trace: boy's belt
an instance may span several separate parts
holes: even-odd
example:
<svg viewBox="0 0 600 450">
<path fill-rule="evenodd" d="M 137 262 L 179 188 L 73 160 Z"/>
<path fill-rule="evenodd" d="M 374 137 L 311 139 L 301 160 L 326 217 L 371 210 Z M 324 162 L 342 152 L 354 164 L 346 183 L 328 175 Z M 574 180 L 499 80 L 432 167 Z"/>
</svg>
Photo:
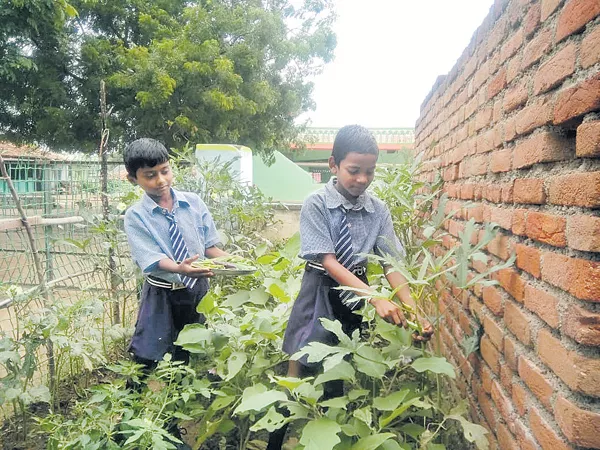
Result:
<svg viewBox="0 0 600 450">
<path fill-rule="evenodd" d="M 327 272 L 325 268 L 324 268 L 322 264 L 314 262 L 310 261 L 312 262 L 307 262 L 306 267 L 307 270 L 315 270 L 325 273 L 323 274 L 327 274 Z M 366 274 L 367 270 L 366 266 L 360 265 L 358 265 L 348 270 L 358 276 L 362 276 Z"/>
<path fill-rule="evenodd" d="M 177 282 L 170 282 L 151 276 L 146 276 L 146 280 L 150 285 L 171 290 L 177 290 L 184 289 L 187 287 L 183 283 Z"/>
</svg>

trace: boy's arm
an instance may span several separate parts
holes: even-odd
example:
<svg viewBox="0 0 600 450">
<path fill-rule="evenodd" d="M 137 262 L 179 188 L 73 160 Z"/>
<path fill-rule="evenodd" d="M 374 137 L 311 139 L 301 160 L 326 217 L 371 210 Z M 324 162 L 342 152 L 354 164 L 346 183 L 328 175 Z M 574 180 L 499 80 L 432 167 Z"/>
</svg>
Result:
<svg viewBox="0 0 600 450">
<path fill-rule="evenodd" d="M 322 260 L 322 264 L 332 278 L 341 285 L 355 288 L 359 290 L 370 290 L 369 286 L 357 277 L 341 264 L 337 260 L 334 254 L 325 254 Z M 405 327 L 407 326 L 405 317 L 400 307 L 384 298 L 374 298 L 368 300 L 375 308 L 378 315 L 387 321 Z M 357 291 L 356 294 L 360 296 L 365 296 L 364 292 Z"/>
<path fill-rule="evenodd" d="M 409 306 L 414 312 L 415 317 L 409 319 L 413 320 L 418 317 L 416 304 L 411 295 L 409 286 L 407 281 L 401 273 L 392 271 L 388 271 L 389 267 L 384 267 L 385 276 L 393 290 L 400 286 L 395 295 L 402 303 Z M 433 333 L 433 326 L 425 319 L 419 319 L 421 326 L 420 333 L 414 333 L 417 335 L 413 338 L 418 341 L 427 341 Z"/>
<path fill-rule="evenodd" d="M 211 246 L 205 250 L 205 256 L 209 258 L 214 258 L 224 256 L 228 256 L 229 254 L 223 250 L 216 246 Z"/>
<path fill-rule="evenodd" d="M 416 311 L 416 305 L 410 293 L 410 289 L 407 281 L 401 273 L 392 271 L 388 271 L 390 267 L 384 266 L 384 272 L 387 279 L 392 289 L 394 290 L 399 287 L 400 287 L 395 294 L 399 301 L 409 306 L 414 311 Z"/>
<path fill-rule="evenodd" d="M 180 263 L 178 263 L 169 258 L 163 258 L 158 263 L 159 268 L 165 271 L 179 274 L 194 278 L 212 277 L 214 274 L 210 269 L 204 268 L 194 267 L 190 264 L 199 258 L 199 254 L 186 259 Z"/>
</svg>

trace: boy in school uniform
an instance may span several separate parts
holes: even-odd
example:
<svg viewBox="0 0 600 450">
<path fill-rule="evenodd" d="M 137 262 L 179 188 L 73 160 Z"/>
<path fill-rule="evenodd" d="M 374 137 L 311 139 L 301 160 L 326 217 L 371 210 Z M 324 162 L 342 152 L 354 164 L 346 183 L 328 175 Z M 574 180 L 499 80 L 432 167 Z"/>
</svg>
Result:
<svg viewBox="0 0 600 450">
<path fill-rule="evenodd" d="M 373 180 L 379 151 L 374 137 L 368 129 L 358 125 L 351 125 L 341 128 L 335 138 L 329 167 L 335 177 L 322 189 L 311 195 L 304 202 L 300 217 L 301 257 L 307 261 L 300 291 L 292 309 L 284 337 L 283 348 L 285 353 L 292 355 L 310 342 L 319 342 L 335 344 L 335 336 L 323 328 L 319 319 L 324 318 L 339 320 L 345 333 L 350 334 L 359 327 L 362 317 L 352 312 L 363 306 L 363 301 L 356 300 L 356 295 L 363 296 L 362 292 L 342 291 L 335 288 L 341 285 L 367 291 L 366 260 L 358 254 L 374 253 L 381 256 L 398 254 L 404 251 L 394 231 L 390 211 L 382 201 L 365 191 Z M 406 327 L 406 319 L 401 308 L 387 299 L 374 297 L 368 300 L 379 316 L 389 322 Z M 386 272 L 386 277 L 393 290 L 401 286 L 395 295 L 400 302 L 414 306 L 406 280 L 399 272 Z M 289 360 L 288 376 L 301 377 L 311 375 L 315 369 L 306 365 L 304 360 L 296 361 Z M 280 450 L 285 432 L 285 427 L 271 433 L 267 450 Z M 324 397 L 329 398 L 343 395 L 343 383 L 338 381 L 326 383 Z M 433 332 L 431 325 L 425 322 L 423 333 L 416 339 L 428 340 Z"/>
<path fill-rule="evenodd" d="M 129 349 L 135 361 L 143 364 L 151 370 L 166 353 L 172 353 L 174 359 L 188 361 L 189 354 L 173 344 L 179 333 L 187 324 L 203 322 L 204 318 L 195 309 L 208 290 L 208 278 L 214 274 L 208 269 L 196 268 L 191 265 L 194 260 L 228 255 L 218 247 L 219 240 L 216 228 L 208 208 L 196 193 L 178 191 L 171 187 L 173 178 L 167 149 L 155 139 L 141 138 L 127 145 L 124 154 L 124 161 L 130 182 L 141 187 L 145 192 L 141 200 L 128 209 L 125 215 L 125 228 L 133 260 L 141 269 L 145 277 L 142 290 L 137 321 Z"/>
</svg>

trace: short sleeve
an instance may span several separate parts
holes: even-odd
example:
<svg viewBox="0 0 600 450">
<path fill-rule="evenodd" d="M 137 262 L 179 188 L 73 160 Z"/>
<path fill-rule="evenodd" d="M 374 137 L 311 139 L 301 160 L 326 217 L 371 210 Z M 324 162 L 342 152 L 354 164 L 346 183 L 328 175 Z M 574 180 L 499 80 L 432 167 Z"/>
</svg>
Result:
<svg viewBox="0 0 600 450">
<path fill-rule="evenodd" d="M 404 254 L 404 248 L 396 236 L 390 212 L 387 206 L 384 211 L 379 234 L 377 237 L 374 251 L 376 255 L 383 256 L 390 255 L 393 257 L 398 257 Z"/>
<path fill-rule="evenodd" d="M 302 207 L 300 217 L 300 230 L 301 244 L 300 257 L 309 260 L 318 260 L 322 254 L 335 253 L 335 249 L 330 230 L 328 210 L 320 197 L 316 195 L 312 195 L 306 199 Z"/>
<path fill-rule="evenodd" d="M 201 217 L 203 232 L 204 236 L 205 248 L 209 248 L 214 246 L 220 243 L 220 239 L 212 216 L 207 206 L 202 199 L 198 195 L 199 203 L 199 208 Z"/>
<path fill-rule="evenodd" d="M 143 222 L 140 216 L 133 211 L 129 210 L 125 215 L 124 226 L 131 252 L 132 260 L 141 268 L 144 273 L 150 273 L 156 271 L 160 260 L 169 257 L 161 249 L 153 235 Z"/>
</svg>

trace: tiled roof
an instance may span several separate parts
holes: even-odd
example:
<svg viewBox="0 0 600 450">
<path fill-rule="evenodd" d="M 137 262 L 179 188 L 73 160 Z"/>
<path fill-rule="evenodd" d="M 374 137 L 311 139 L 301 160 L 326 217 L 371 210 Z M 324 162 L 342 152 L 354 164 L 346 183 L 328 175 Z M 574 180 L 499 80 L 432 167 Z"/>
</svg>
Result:
<svg viewBox="0 0 600 450">
<path fill-rule="evenodd" d="M 64 156 L 45 150 L 41 149 L 38 147 L 27 145 L 20 146 L 6 141 L 0 141 L 0 154 L 5 159 L 40 159 L 57 161 L 67 160 Z"/>
</svg>

